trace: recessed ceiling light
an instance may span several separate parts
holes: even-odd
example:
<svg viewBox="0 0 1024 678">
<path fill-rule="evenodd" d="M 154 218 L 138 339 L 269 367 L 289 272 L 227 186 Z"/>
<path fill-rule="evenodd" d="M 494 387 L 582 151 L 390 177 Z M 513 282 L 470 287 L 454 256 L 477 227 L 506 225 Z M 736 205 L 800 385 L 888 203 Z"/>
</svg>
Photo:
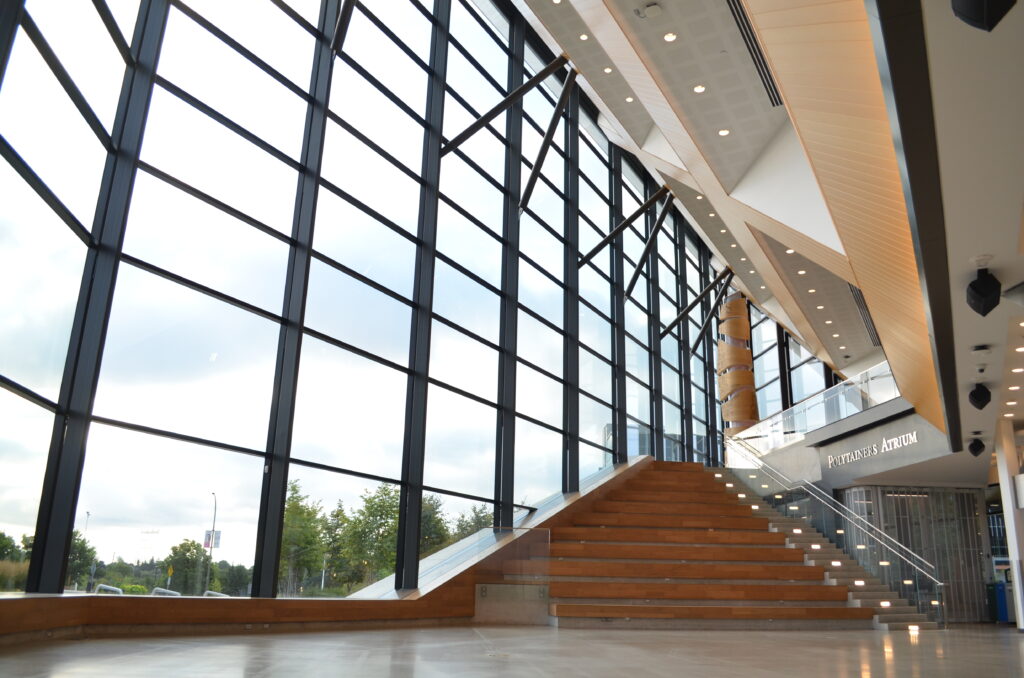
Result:
<svg viewBox="0 0 1024 678">
<path fill-rule="evenodd" d="M 1003 416 L 1006 418 L 1012 418 L 1014 414 L 1010 413 L 1005 413 Z"/>
<path fill-rule="evenodd" d="M 703 84 L 699 84 L 693 87 L 693 91 L 696 93 L 702 93 L 706 91 L 706 87 Z"/>
<path fill-rule="evenodd" d="M 839 349 L 842 350 L 846 350 L 846 346 L 839 346 Z"/>
<path fill-rule="evenodd" d="M 727 229 L 722 229 L 721 228 L 720 233 L 726 233 L 727 231 Z"/>
<path fill-rule="evenodd" d="M 750 270 L 749 273 L 751 274 L 755 274 L 755 270 Z"/>
<path fill-rule="evenodd" d="M 804 275 L 806 274 L 806 270 L 799 270 L 797 271 L 798 275 Z"/>
<path fill-rule="evenodd" d="M 808 293 L 812 293 L 810 294 L 816 293 L 816 289 L 808 289 Z"/>
<path fill-rule="evenodd" d="M 609 74 L 613 72 L 613 69 L 610 67 L 606 67 L 603 69 L 604 73 Z"/>
<path fill-rule="evenodd" d="M 1018 386 L 1012 386 L 1008 387 L 1008 390 L 1013 391 L 1021 390 L 1019 389 L 1022 387 Z"/>
<path fill-rule="evenodd" d="M 1020 346 L 1014 349 L 1017 352 L 1024 352 L 1024 346 Z"/>
<path fill-rule="evenodd" d="M 698 200 L 702 200 L 703 198 L 703 196 L 701 195 L 697 195 L 696 198 Z"/>
<path fill-rule="evenodd" d="M 634 100 L 635 99 L 631 96 L 627 96 L 624 100 L 628 103 L 632 103 Z"/>
<path fill-rule="evenodd" d="M 825 323 L 827 325 L 831 325 L 832 323 L 832 321 L 830 320 L 826 320 Z"/>
<path fill-rule="evenodd" d="M 819 305 L 815 307 L 817 308 L 815 309 L 819 310 L 823 310 L 824 308 L 824 306 L 823 305 Z"/>
<path fill-rule="evenodd" d="M 676 40 L 678 36 L 673 32 L 669 32 L 663 35 L 663 37 L 666 42 L 672 42 Z"/>
<path fill-rule="evenodd" d="M 1005 404 L 1008 406 L 1013 406 L 1017 405 L 1017 401 L 1009 401 Z"/>
<path fill-rule="evenodd" d="M 743 262 L 747 261 L 747 258 L 745 257 L 741 257 L 740 261 Z"/>
<path fill-rule="evenodd" d="M 1024 327 L 1024 322 L 1021 322 L 1020 321 L 1019 326 Z"/>
<path fill-rule="evenodd" d="M 1011 370 L 1014 373 L 1020 373 L 1024 372 L 1024 368 L 1015 368 Z"/>
<path fill-rule="evenodd" d="M 767 288 L 763 285 L 761 285 L 760 288 L 761 289 L 763 290 Z"/>
<path fill-rule="evenodd" d="M 787 254 L 792 254 L 796 251 L 792 249 L 788 249 L 784 251 Z"/>
<path fill-rule="evenodd" d="M 730 134 L 730 130 L 726 129 L 721 129 L 717 132 L 719 136 L 727 136 Z"/>
<path fill-rule="evenodd" d="M 579 39 L 583 41 L 585 41 L 589 39 L 589 35 L 587 34 L 580 34 Z"/>
<path fill-rule="evenodd" d="M 561 3 L 561 0 L 552 0 L 554 5 L 555 3 L 556 5 Z"/>
<path fill-rule="evenodd" d="M 736 243 L 733 243 L 730 245 L 732 248 L 736 248 L 737 246 L 737 244 Z"/>
<path fill-rule="evenodd" d="M 837 333 L 835 333 L 831 336 L 834 338 L 839 338 L 840 335 Z"/>
<path fill-rule="evenodd" d="M 717 214 L 713 212 L 708 214 L 709 217 L 714 218 L 716 215 Z"/>
</svg>

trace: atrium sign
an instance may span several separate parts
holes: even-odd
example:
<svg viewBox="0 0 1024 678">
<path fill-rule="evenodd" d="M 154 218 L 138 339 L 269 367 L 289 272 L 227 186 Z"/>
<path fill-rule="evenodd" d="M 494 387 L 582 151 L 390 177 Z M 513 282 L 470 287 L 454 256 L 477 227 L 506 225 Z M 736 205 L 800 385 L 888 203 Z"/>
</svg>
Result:
<svg viewBox="0 0 1024 678">
<path fill-rule="evenodd" d="M 918 443 L 917 430 L 889 438 L 882 438 L 881 444 L 874 444 L 843 454 L 827 456 L 828 468 L 838 467 L 849 463 L 892 451 Z"/>
</svg>

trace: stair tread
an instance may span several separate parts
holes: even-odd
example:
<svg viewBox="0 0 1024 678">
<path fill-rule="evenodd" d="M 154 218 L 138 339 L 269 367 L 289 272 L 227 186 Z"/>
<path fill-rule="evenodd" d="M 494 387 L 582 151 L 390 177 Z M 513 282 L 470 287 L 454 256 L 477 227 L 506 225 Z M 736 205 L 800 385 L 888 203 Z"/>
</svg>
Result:
<svg viewBox="0 0 1024 678">
<path fill-rule="evenodd" d="M 768 619 L 871 619 L 873 615 L 870 610 L 843 607 L 797 606 L 776 607 L 760 606 L 681 606 L 649 605 L 581 604 L 552 603 L 550 607 L 552 616 L 566 616 L 624 618 L 667 618 Z"/>
</svg>

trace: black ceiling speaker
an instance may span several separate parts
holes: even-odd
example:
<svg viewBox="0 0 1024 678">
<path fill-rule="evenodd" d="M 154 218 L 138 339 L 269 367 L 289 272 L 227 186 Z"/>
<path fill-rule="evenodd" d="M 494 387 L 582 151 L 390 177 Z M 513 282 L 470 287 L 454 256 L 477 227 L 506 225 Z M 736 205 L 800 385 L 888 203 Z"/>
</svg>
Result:
<svg viewBox="0 0 1024 678">
<path fill-rule="evenodd" d="M 977 274 L 977 278 L 968 285 L 966 299 L 970 308 L 980 315 L 985 316 L 999 304 L 1001 292 L 1001 282 L 989 272 L 987 268 L 979 268 Z"/>
<path fill-rule="evenodd" d="M 978 457 L 985 449 L 985 444 L 979 439 L 975 438 L 970 441 L 968 446 L 968 450 L 973 457 Z"/>
<path fill-rule="evenodd" d="M 955 15 L 967 24 L 986 31 L 991 32 L 1012 7 L 1016 4 L 1016 0 L 952 0 L 952 7 Z"/>
<path fill-rule="evenodd" d="M 991 399 L 991 391 L 983 384 L 979 383 L 969 392 L 969 401 L 976 409 L 981 410 L 985 408 L 989 403 Z"/>
</svg>

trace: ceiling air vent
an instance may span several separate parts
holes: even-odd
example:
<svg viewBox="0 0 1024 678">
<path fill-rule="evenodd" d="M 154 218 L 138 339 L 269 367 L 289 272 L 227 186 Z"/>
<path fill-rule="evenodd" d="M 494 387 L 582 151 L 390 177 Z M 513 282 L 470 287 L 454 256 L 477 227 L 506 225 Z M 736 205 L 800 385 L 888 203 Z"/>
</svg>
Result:
<svg viewBox="0 0 1024 678">
<path fill-rule="evenodd" d="M 756 39 L 754 32 L 740 0 L 727 0 L 729 7 L 765 89 L 772 106 L 782 106 L 782 100 L 772 76 L 765 57 Z"/>
<path fill-rule="evenodd" d="M 861 291 L 853 285 L 848 283 L 850 290 L 863 321 L 870 340 L 873 346 L 880 347 L 881 343 L 875 327 L 874 326 Z"/>
</svg>

